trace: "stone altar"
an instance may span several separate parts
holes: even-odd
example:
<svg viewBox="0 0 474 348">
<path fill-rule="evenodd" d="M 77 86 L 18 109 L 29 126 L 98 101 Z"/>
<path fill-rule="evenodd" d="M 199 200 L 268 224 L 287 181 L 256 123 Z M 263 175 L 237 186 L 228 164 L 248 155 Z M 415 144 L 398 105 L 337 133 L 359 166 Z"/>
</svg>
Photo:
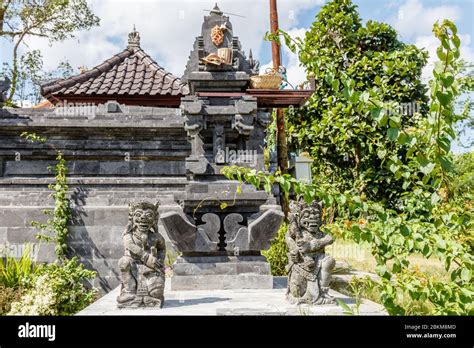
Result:
<svg viewBox="0 0 474 348">
<path fill-rule="evenodd" d="M 268 287 L 270 283 L 270 268 L 260 251 L 268 247 L 283 215 L 274 196 L 244 184 L 241 194 L 236 195 L 237 182 L 226 180 L 219 173 L 222 166 L 234 164 L 264 170 L 263 149 L 265 130 L 270 121 L 269 107 L 288 107 L 288 102 L 297 107 L 308 95 L 308 91 L 295 98 L 286 94 L 279 99 L 249 93 L 247 89 L 250 76 L 258 71 L 258 62 L 243 52 L 231 24 L 217 8 L 204 21 L 202 34 L 197 39 L 183 81 L 159 65 L 140 45 L 138 33 L 134 30 L 125 48 L 96 67 L 72 77 L 49 82 L 41 87 L 42 94 L 51 104 L 33 108 L 0 108 L 0 247 L 20 249 L 27 243 L 36 243 L 37 230 L 31 226 L 31 220 L 45 222 L 48 217 L 41 212 L 54 206 L 48 187 L 55 179 L 48 167 L 55 164 L 56 150 L 61 151 L 67 160 L 69 192 L 74 218 L 70 221 L 68 242 L 72 254 L 89 269 L 97 271 L 98 275 L 92 284 L 107 293 L 121 284 L 119 260 L 123 255 L 122 232 L 128 221 L 128 202 L 144 199 L 153 202 L 159 199 L 161 217 L 172 216 L 176 223 L 168 226 L 174 233 L 167 234 L 163 221 L 158 221 L 158 229 L 166 240 L 168 250 L 176 249 L 182 253 L 175 266 L 174 286 L 190 288 L 189 269 L 194 267 L 197 287 Z M 213 66 L 202 63 L 199 59 L 221 49 L 232 52 L 231 64 Z M 38 262 L 53 262 L 55 257 L 53 244 L 44 242 L 38 252 Z M 32 143 L 20 136 L 25 131 L 47 136 L 48 140 L 45 144 Z M 222 43 L 216 46 L 210 37 L 213 27 L 225 24 Z M 267 219 L 273 222 L 266 230 Z M 181 223 L 185 228 L 175 232 Z M 228 208 L 219 209 L 224 202 Z"/>
<path fill-rule="evenodd" d="M 228 97 L 203 95 L 202 92 L 243 92 L 249 84 L 250 76 L 258 72 L 258 62 L 245 56 L 237 37 L 233 36 L 232 24 L 217 6 L 204 20 L 201 35 L 197 37 L 182 80 L 188 82 L 191 94 L 182 98 L 181 108 L 185 121 L 185 126 L 191 146 L 191 154 L 186 158 L 185 165 L 188 181 L 186 196 L 181 203 L 183 212 L 167 212 L 162 215 L 161 220 L 171 241 L 182 254 L 174 265 L 171 290 L 261 288 L 272 289 L 272 280 L 269 264 L 259 251 L 269 249 L 273 237 L 280 227 L 284 216 L 274 197 L 245 185 L 240 195 L 236 194 L 238 183 L 226 180 L 219 174 L 223 166 L 234 164 L 264 170 L 263 156 L 265 131 L 271 120 L 269 110 L 258 108 L 256 98 L 246 95 Z M 208 65 L 201 59 L 223 48 L 232 49 L 232 64 Z M 220 28 L 223 38 L 215 40 L 215 28 Z M 225 209 L 220 208 L 222 203 L 226 205 Z"/>
</svg>

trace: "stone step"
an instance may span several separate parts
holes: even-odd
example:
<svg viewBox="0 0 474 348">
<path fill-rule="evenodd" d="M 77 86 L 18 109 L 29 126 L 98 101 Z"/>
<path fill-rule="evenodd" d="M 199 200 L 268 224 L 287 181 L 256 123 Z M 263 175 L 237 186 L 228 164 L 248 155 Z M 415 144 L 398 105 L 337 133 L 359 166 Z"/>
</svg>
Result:
<svg viewBox="0 0 474 348">
<path fill-rule="evenodd" d="M 214 290 L 206 290 L 174 291 L 165 286 L 165 301 L 162 309 L 151 308 L 121 309 L 116 308 L 116 299 L 121 288 L 117 287 L 94 303 L 76 315 L 158 315 L 162 316 L 173 315 L 181 316 L 186 315 L 288 315 L 292 316 L 315 315 L 344 315 L 342 308 L 338 304 L 313 306 L 303 305 L 298 306 L 289 304 L 286 300 L 286 289 L 268 289 Z M 359 307 L 359 315 L 388 315 L 382 306 L 370 301 L 364 300 Z M 356 304 L 355 299 L 332 290 L 329 294 L 342 301 L 352 308 Z"/>
</svg>

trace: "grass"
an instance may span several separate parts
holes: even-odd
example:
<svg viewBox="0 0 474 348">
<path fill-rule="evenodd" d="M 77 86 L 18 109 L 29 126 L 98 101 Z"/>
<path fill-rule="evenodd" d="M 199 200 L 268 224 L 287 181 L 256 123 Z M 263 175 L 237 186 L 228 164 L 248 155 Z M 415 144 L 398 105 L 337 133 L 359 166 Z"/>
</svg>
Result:
<svg viewBox="0 0 474 348">
<path fill-rule="evenodd" d="M 327 253 L 332 255 L 338 261 L 342 261 L 348 264 L 350 269 L 372 273 L 375 273 L 376 262 L 370 251 L 368 244 L 364 245 L 359 245 L 351 241 L 337 240 L 334 244 L 326 249 Z M 380 295 L 380 290 L 376 281 L 375 281 L 368 276 L 361 278 L 354 277 L 346 287 L 336 289 L 346 295 L 363 298 L 378 303 L 382 303 Z M 433 257 L 427 259 L 420 255 L 410 255 L 408 258 L 412 267 L 416 268 L 422 272 L 439 279 L 449 281 L 449 275 L 440 261 Z M 406 315 L 432 315 L 433 311 L 433 306 L 427 301 L 413 301 L 407 294 L 399 292 L 397 296 L 397 303 L 406 310 Z"/>
<path fill-rule="evenodd" d="M 370 248 L 368 244 L 362 245 L 357 244 L 354 242 L 342 240 L 336 240 L 333 245 L 326 248 L 326 252 L 334 257 L 338 261 L 342 261 L 349 264 L 350 268 L 355 270 L 373 273 L 375 273 L 376 262 L 370 251 Z M 416 267 L 422 272 L 440 279 L 449 280 L 449 275 L 440 261 L 434 257 L 427 259 L 420 255 L 410 255 L 408 258 L 412 267 Z"/>
</svg>

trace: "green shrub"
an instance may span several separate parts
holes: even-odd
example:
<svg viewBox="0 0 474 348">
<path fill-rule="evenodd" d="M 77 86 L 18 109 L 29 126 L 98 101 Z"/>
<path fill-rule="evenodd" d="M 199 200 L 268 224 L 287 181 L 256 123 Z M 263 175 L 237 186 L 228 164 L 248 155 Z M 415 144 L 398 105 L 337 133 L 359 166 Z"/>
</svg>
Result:
<svg viewBox="0 0 474 348">
<path fill-rule="evenodd" d="M 25 249 L 25 250 L 22 256 L 18 259 L 8 255 L 4 258 L 0 258 L 0 285 L 3 285 L 5 287 L 14 289 L 19 287 L 30 277 L 35 273 L 36 268 L 30 256 L 32 248 L 29 244 Z"/>
<path fill-rule="evenodd" d="M 66 260 L 61 263 L 52 263 L 39 267 L 36 275 L 31 282 L 31 288 L 22 296 L 20 300 L 12 304 L 12 308 L 9 314 L 16 315 L 71 315 L 76 313 L 90 304 L 96 299 L 97 293 L 95 289 L 89 289 L 84 286 L 84 281 L 92 279 L 96 276 L 96 272 L 84 269 L 84 266 L 77 261 L 77 257 L 70 260 Z"/>
<path fill-rule="evenodd" d="M 287 223 L 283 223 L 276 235 L 269 250 L 265 251 L 262 251 L 262 253 L 267 259 L 270 264 L 271 270 L 272 275 L 277 276 L 283 276 L 287 275 L 286 266 L 288 262 L 288 258 L 287 254 L 288 252 L 288 248 L 285 240 L 285 236 L 288 229 Z"/>
<path fill-rule="evenodd" d="M 14 288 L 7 287 L 3 285 L 0 285 L 0 315 L 4 315 L 8 313 L 11 309 L 11 304 L 14 302 L 19 301 L 21 297 L 25 291 L 26 290 L 20 287 Z"/>
</svg>

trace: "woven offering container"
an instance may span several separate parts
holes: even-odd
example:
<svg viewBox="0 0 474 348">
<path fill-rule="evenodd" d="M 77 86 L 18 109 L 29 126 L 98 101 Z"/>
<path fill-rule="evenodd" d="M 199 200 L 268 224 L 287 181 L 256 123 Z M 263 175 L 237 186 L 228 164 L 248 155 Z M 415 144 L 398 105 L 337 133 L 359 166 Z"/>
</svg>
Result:
<svg viewBox="0 0 474 348">
<path fill-rule="evenodd" d="M 250 79 L 250 85 L 252 89 L 278 89 L 281 84 L 282 80 L 281 76 L 276 70 L 272 69 L 267 69 L 265 74 L 253 76 Z"/>
</svg>

